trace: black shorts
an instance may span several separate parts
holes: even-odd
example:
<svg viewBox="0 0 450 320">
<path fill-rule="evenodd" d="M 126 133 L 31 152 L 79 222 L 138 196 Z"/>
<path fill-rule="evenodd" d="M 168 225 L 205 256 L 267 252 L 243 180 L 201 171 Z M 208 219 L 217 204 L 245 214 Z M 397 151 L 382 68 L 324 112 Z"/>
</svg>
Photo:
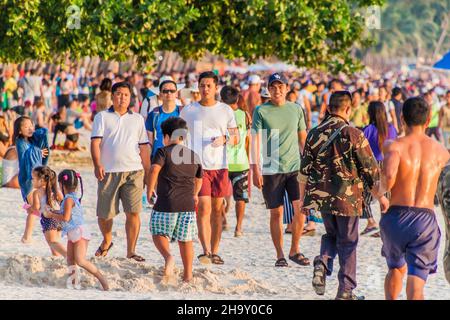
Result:
<svg viewBox="0 0 450 320">
<path fill-rule="evenodd" d="M 57 100 L 58 110 L 63 107 L 64 107 L 68 108 L 71 101 L 70 96 L 71 95 L 59 95 Z"/>
<path fill-rule="evenodd" d="M 290 200 L 295 201 L 300 199 L 299 187 L 299 183 L 297 179 L 298 175 L 298 171 L 295 172 L 275 174 L 271 175 L 263 175 L 263 184 L 262 191 L 266 205 L 266 209 L 274 209 L 283 206 L 285 190 L 288 194 Z"/>
<path fill-rule="evenodd" d="M 236 172 L 228 172 L 229 179 L 231 180 L 233 192 L 233 197 L 234 201 L 243 201 L 246 203 L 250 202 L 249 201 L 248 190 L 248 176 L 249 170 L 244 170 L 246 171 Z"/>
<path fill-rule="evenodd" d="M 67 134 L 66 136 L 67 140 L 74 143 L 78 141 L 79 137 L 79 134 L 77 133 L 73 134 Z"/>
</svg>

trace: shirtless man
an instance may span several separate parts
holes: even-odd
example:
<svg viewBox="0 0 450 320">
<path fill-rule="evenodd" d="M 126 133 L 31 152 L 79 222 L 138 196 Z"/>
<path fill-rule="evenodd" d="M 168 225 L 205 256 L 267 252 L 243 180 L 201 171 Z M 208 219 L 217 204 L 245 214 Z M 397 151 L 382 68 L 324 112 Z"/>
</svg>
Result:
<svg viewBox="0 0 450 320">
<path fill-rule="evenodd" d="M 401 291 L 404 274 L 408 272 L 406 292 L 408 300 L 419 300 L 424 299 L 423 290 L 428 275 L 437 272 L 437 259 L 440 237 L 440 232 L 434 212 L 434 198 L 439 177 L 442 169 L 450 158 L 449 153 L 442 144 L 426 136 L 425 131 L 431 119 L 430 107 L 420 96 L 406 100 L 403 107 L 403 118 L 406 125 L 406 135 L 392 142 L 384 147 L 385 154 L 381 189 L 391 191 L 390 209 L 382 217 L 380 222 L 381 236 L 383 242 L 382 255 L 386 258 L 389 271 L 385 280 L 385 298 L 391 300 L 397 299 Z"/>
</svg>

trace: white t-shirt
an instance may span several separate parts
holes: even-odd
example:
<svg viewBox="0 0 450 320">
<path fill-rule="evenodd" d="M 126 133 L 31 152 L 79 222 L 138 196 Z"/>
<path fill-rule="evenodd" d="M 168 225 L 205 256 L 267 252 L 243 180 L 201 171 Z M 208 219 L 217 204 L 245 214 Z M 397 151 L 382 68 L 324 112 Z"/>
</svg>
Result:
<svg viewBox="0 0 450 320">
<path fill-rule="evenodd" d="M 206 107 L 197 102 L 195 102 L 182 109 L 180 116 L 186 121 L 189 130 L 188 135 L 188 147 L 198 154 L 202 162 L 203 169 L 212 170 L 226 169 L 228 166 L 226 152 L 226 145 L 215 147 L 212 146 L 213 139 L 217 137 L 227 135 L 227 128 L 237 128 L 234 113 L 231 107 L 218 101 L 214 106 Z"/>
<path fill-rule="evenodd" d="M 92 130 L 91 139 L 99 138 L 103 139 L 100 145 L 101 153 L 101 162 L 105 169 L 105 172 L 127 172 L 141 170 L 143 169 L 140 154 L 139 146 L 145 144 L 149 143 L 145 127 L 144 119 L 140 114 L 130 111 L 121 116 L 111 108 L 98 113 L 95 117 Z"/>
<path fill-rule="evenodd" d="M 29 77 L 29 80 L 32 86 L 34 94 L 34 96 L 38 96 L 39 97 L 41 96 L 41 92 L 40 89 L 42 81 L 42 77 L 34 75 Z"/>
<path fill-rule="evenodd" d="M 305 89 L 303 89 L 299 92 L 299 96 L 305 97 L 311 102 L 313 97 L 312 93 L 309 91 Z"/>
<path fill-rule="evenodd" d="M 387 121 L 389 123 L 393 123 L 393 120 L 391 114 L 392 109 L 395 113 L 395 107 L 392 101 L 387 101 L 383 103 L 385 107 L 386 111 Z"/>
</svg>

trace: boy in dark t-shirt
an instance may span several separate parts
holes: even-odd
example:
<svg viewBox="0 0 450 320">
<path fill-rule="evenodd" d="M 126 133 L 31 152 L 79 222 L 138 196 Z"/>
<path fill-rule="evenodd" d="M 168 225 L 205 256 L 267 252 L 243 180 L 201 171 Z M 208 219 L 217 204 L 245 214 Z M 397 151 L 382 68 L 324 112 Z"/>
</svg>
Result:
<svg viewBox="0 0 450 320">
<path fill-rule="evenodd" d="M 165 146 L 159 149 L 153 158 L 147 194 L 152 195 L 157 181 L 157 192 L 158 196 L 150 220 L 150 230 L 156 247 L 165 260 L 164 276 L 168 279 L 173 273 L 175 260 L 170 251 L 169 240 L 177 240 L 179 245 L 184 268 L 183 281 L 188 282 L 192 279 L 193 249 L 193 241 L 198 235 L 195 208 L 198 202 L 198 194 L 201 188 L 202 180 L 202 169 L 200 160 L 197 154 L 182 144 L 187 134 L 186 122 L 178 117 L 172 117 L 164 121 L 161 125 Z"/>
</svg>

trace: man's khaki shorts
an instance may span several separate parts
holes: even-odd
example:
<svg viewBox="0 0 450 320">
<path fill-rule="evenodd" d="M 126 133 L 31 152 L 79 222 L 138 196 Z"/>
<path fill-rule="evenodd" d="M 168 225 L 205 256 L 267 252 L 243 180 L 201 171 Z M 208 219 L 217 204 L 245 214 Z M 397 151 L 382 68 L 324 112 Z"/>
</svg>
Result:
<svg viewBox="0 0 450 320">
<path fill-rule="evenodd" d="M 115 217 L 119 212 L 119 199 L 121 202 L 125 213 L 140 213 L 142 209 L 142 197 L 144 186 L 144 170 L 138 170 L 140 171 L 106 173 L 104 178 L 102 181 L 98 181 L 98 186 L 97 217 L 104 219 L 110 219 Z"/>
</svg>

